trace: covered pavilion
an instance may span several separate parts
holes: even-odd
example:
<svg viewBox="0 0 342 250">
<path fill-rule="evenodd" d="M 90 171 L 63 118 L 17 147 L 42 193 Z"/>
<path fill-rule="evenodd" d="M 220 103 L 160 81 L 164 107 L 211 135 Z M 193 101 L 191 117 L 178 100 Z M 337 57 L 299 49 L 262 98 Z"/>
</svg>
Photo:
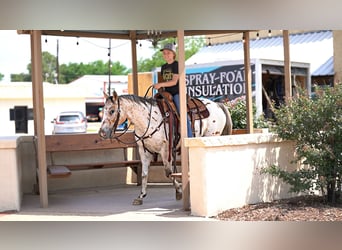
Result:
<svg viewBox="0 0 342 250">
<path fill-rule="evenodd" d="M 31 47 L 32 69 L 32 85 L 33 101 L 34 123 L 34 133 L 37 140 L 37 151 L 40 200 L 40 203 L 43 208 L 48 208 L 48 198 L 47 177 L 45 133 L 44 122 L 44 100 L 43 93 L 41 37 L 50 35 L 57 36 L 86 37 L 114 39 L 125 39 L 131 41 L 132 61 L 132 66 L 133 94 L 138 94 L 138 79 L 137 60 L 136 41 L 151 38 L 151 33 L 157 34 L 159 39 L 171 37 L 177 37 L 180 84 L 180 91 L 181 107 L 180 111 L 181 121 L 181 151 L 182 173 L 183 203 L 183 210 L 190 210 L 190 198 L 188 154 L 187 150 L 184 146 L 184 139 L 186 136 L 186 124 L 184 117 L 186 117 L 185 57 L 184 38 L 186 36 L 206 35 L 236 33 L 241 33 L 244 38 L 244 55 L 247 113 L 247 133 L 253 133 L 252 96 L 251 77 L 250 54 L 250 30 L 162 30 L 155 32 L 139 30 L 18 30 L 18 34 L 26 34 L 30 35 Z M 285 86 L 285 93 L 286 99 L 292 96 L 291 89 L 291 74 L 289 46 L 289 30 L 283 30 L 284 60 Z"/>
</svg>

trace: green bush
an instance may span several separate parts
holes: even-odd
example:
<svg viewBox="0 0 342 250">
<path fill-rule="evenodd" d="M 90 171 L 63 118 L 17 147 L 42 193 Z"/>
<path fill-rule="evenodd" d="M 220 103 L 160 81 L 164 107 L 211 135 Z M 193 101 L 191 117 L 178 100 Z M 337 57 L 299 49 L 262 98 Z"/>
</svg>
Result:
<svg viewBox="0 0 342 250">
<path fill-rule="evenodd" d="M 226 103 L 226 104 L 231 115 L 232 120 L 233 124 L 233 129 L 246 129 L 247 127 L 247 110 L 245 96 L 241 96 L 231 101 Z M 264 116 L 256 117 L 256 107 L 254 102 L 252 106 L 253 110 L 253 117 L 254 115 L 253 124 L 254 128 L 268 128 L 268 125 L 266 121 L 263 117 Z"/>
<path fill-rule="evenodd" d="M 282 170 L 277 166 L 272 166 L 264 170 L 264 171 L 280 178 L 287 183 L 291 185 L 291 192 L 312 191 L 317 190 L 321 191 L 323 196 L 326 196 L 328 202 L 334 204 L 339 200 L 341 191 L 342 157 L 342 85 L 337 85 L 336 87 L 327 89 L 318 89 L 315 99 L 312 99 L 301 90 L 298 97 L 294 98 L 286 105 L 281 106 L 279 109 L 274 109 L 276 120 L 275 131 L 281 138 L 289 140 L 295 140 L 297 160 L 305 164 L 305 168 L 293 172 L 289 172 Z"/>
</svg>

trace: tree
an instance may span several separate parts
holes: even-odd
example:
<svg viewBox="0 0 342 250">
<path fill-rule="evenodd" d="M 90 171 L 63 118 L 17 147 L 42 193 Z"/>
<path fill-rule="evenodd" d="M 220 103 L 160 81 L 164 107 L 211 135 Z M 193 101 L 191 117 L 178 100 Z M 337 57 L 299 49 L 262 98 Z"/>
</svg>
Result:
<svg viewBox="0 0 342 250">
<path fill-rule="evenodd" d="M 0 75 L 0 82 L 4 77 L 4 76 L 1 72 Z"/>
<path fill-rule="evenodd" d="M 53 83 L 56 81 L 57 73 L 57 58 L 53 55 L 46 51 L 43 51 L 42 54 L 42 73 L 43 81 Z M 32 74 L 32 66 L 30 62 L 27 67 L 30 77 Z M 31 81 L 31 76 L 30 79 L 29 81 Z"/>
<path fill-rule="evenodd" d="M 271 166 L 264 171 L 280 178 L 292 186 L 290 191 L 295 192 L 320 190 L 323 196 L 326 196 L 328 202 L 334 204 L 339 200 L 341 192 L 342 162 L 342 86 L 340 83 L 335 87 L 317 91 L 319 93 L 315 99 L 310 98 L 301 91 L 299 97 L 290 101 L 290 103 L 274 110 L 276 117 L 276 121 L 275 132 L 282 138 L 288 140 L 294 140 L 296 143 L 296 148 L 297 160 L 305 164 L 305 167 L 293 172 L 288 172 L 279 168 L 279 166 Z"/>
<path fill-rule="evenodd" d="M 30 82 L 31 80 L 31 75 L 29 74 L 22 73 L 18 74 L 11 74 L 10 77 L 12 82 Z"/>
<path fill-rule="evenodd" d="M 49 82 L 52 83 L 56 81 L 57 73 L 57 58 L 53 55 L 48 52 L 44 51 L 42 53 L 42 73 L 43 81 Z M 28 74 L 23 73 L 17 74 L 11 74 L 11 81 L 15 82 L 22 81 L 32 81 L 31 74 L 32 76 L 32 66 L 30 62 L 27 66 Z"/>
<path fill-rule="evenodd" d="M 104 62 L 100 60 L 95 61 L 87 64 L 81 63 L 75 63 L 63 64 L 59 66 L 59 81 L 58 83 L 62 84 L 69 83 L 74 80 L 84 75 L 105 75 L 109 74 L 109 69 L 108 62 Z M 42 76 L 44 81 L 52 83 L 55 83 L 57 79 L 57 58 L 53 55 L 48 52 L 42 52 Z M 116 62 L 111 62 L 111 75 L 126 75 L 131 71 L 127 67 L 123 65 L 118 61 Z M 11 81 L 15 82 L 22 81 L 32 81 L 31 76 L 32 70 L 32 66 L 30 62 L 27 67 L 29 74 L 22 73 L 18 74 L 11 74 Z"/>
<path fill-rule="evenodd" d="M 108 62 L 104 62 L 100 60 L 96 60 L 98 61 L 91 62 L 87 64 L 80 63 L 80 64 L 75 63 L 63 64 L 60 67 L 60 83 L 69 83 L 74 80 L 84 75 L 108 75 L 109 73 L 109 69 Z M 127 67 L 123 65 L 118 61 L 116 62 L 111 62 L 111 74 L 114 75 L 127 75 L 130 71 Z"/>
<path fill-rule="evenodd" d="M 140 59 L 138 62 L 138 72 L 150 72 L 164 64 L 165 62 L 162 56 L 162 53 L 160 53 L 160 49 L 167 43 L 173 43 L 175 39 L 171 38 L 169 38 L 162 41 L 156 46 L 155 50 L 156 50 L 151 59 Z M 189 58 L 193 55 L 201 48 L 205 45 L 205 43 L 204 38 L 200 37 L 187 37 L 184 42 L 185 44 L 185 60 Z"/>
</svg>

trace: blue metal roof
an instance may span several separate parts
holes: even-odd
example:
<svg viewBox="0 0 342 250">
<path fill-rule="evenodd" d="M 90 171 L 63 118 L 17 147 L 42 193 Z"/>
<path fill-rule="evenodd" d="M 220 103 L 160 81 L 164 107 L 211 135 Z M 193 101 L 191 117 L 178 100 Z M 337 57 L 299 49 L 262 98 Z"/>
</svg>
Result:
<svg viewBox="0 0 342 250">
<path fill-rule="evenodd" d="M 311 74 L 314 76 L 323 76 L 334 75 L 334 62 L 333 57 L 330 57 L 329 59 L 318 68 Z"/>
<path fill-rule="evenodd" d="M 333 35 L 331 30 L 322 30 L 320 31 L 314 31 L 294 34 L 290 34 L 290 58 L 292 62 L 297 62 L 310 63 L 311 71 L 312 72 L 319 68 L 323 63 L 333 56 Z M 186 61 L 186 65 L 209 63 L 213 63 L 221 61 L 239 60 L 243 60 L 244 51 L 243 50 L 243 43 L 240 41 L 235 41 L 231 42 L 223 43 L 204 47 Z M 283 36 L 275 36 L 273 37 L 268 37 L 257 39 L 252 39 L 250 42 L 250 55 L 251 59 L 268 59 L 284 61 Z"/>
</svg>

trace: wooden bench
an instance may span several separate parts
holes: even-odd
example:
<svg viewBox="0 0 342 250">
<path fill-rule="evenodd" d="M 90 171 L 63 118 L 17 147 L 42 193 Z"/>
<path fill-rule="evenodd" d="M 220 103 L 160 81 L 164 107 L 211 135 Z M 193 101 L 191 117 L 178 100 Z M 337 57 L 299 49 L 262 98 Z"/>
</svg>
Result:
<svg viewBox="0 0 342 250">
<path fill-rule="evenodd" d="M 138 185 L 141 184 L 141 161 L 135 157 L 135 152 L 133 152 L 130 160 L 128 157 L 127 148 L 136 148 L 137 144 L 125 144 L 115 140 L 103 140 L 96 134 L 66 134 L 64 135 L 46 135 L 45 138 L 46 142 L 47 164 L 47 173 L 49 178 L 60 178 L 69 177 L 72 173 L 74 171 L 89 169 L 104 168 L 129 167 L 137 174 L 137 179 Z M 121 156 L 115 158 L 113 157 L 109 160 L 105 160 L 100 157 L 96 157 L 102 159 L 93 159 L 91 152 L 95 150 L 115 150 L 116 154 Z M 86 159 L 81 159 L 82 155 L 75 157 L 59 157 L 63 160 L 62 164 L 60 158 L 57 162 L 58 154 L 62 153 L 69 155 L 77 151 L 82 152 Z M 121 140 L 125 142 L 134 142 L 134 134 L 131 132 L 127 132 L 120 137 Z M 62 159 L 64 158 L 71 158 L 69 159 Z"/>
</svg>

